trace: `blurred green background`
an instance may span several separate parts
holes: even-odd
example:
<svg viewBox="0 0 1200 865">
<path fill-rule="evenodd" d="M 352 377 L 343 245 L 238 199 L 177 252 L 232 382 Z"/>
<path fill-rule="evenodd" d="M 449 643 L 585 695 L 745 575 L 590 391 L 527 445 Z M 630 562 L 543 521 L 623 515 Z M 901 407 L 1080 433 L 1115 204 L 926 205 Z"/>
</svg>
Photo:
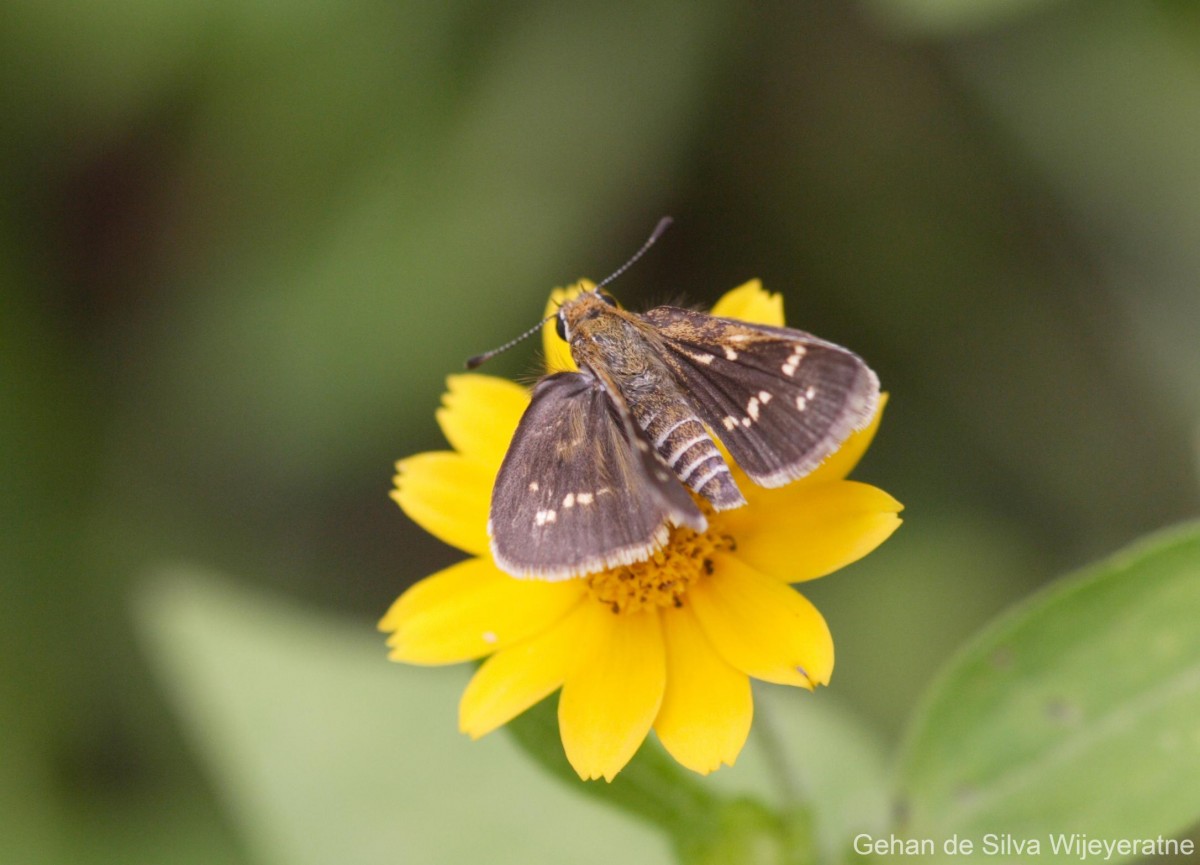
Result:
<svg viewBox="0 0 1200 865">
<path fill-rule="evenodd" d="M 443 445 L 433 417 L 446 374 L 537 321 L 550 287 L 615 269 L 666 212 L 677 220 L 663 242 L 613 289 L 634 310 L 671 299 L 706 304 L 752 276 L 785 295 L 789 323 L 854 348 L 874 366 L 893 397 L 877 444 L 857 473 L 905 502 L 907 526 L 876 555 L 809 590 L 832 624 L 840 660 L 828 696 L 894 738 L 919 689 L 964 636 L 1043 581 L 1198 510 L 1200 483 L 1200 6 L 1183 0 L 862 0 L 855 2 L 434 3 L 7 0 L 0 15 L 0 457 L 3 463 L 0 569 L 0 862 L 264 862 L 228 787 L 172 692 L 156 643 L 135 625 L 164 568 L 197 567 L 340 622 L 377 646 L 381 688 L 411 680 L 387 664 L 372 624 L 404 586 L 458 557 L 407 522 L 387 496 L 395 458 Z M 532 346 L 494 360 L 490 373 L 529 377 L 537 368 Z M 458 678 L 428 715 L 451 731 Z"/>
</svg>

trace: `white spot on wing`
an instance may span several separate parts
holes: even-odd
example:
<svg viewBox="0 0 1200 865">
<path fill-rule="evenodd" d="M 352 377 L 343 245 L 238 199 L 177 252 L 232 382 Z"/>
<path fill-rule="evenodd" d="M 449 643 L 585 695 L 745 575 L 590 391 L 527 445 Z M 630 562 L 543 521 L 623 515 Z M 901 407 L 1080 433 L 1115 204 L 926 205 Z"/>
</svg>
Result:
<svg viewBox="0 0 1200 865">
<path fill-rule="evenodd" d="M 536 481 L 531 481 L 528 487 L 529 491 L 534 492 L 539 491 L 539 483 Z"/>
<path fill-rule="evenodd" d="M 786 375 L 790 377 L 794 375 L 802 357 L 807 352 L 803 345 L 794 345 L 792 353 L 781 367 L 781 371 Z"/>
<path fill-rule="evenodd" d="M 565 510 L 573 507 L 575 503 L 575 495 L 572 493 L 568 493 L 564 498 L 562 502 L 562 506 Z"/>
<path fill-rule="evenodd" d="M 734 361 L 738 360 L 738 354 L 736 350 L 729 346 L 724 346 L 724 353 L 727 360 Z"/>
<path fill-rule="evenodd" d="M 723 424 L 726 429 L 731 431 L 736 428 L 738 421 L 734 418 L 730 416 L 727 416 L 722 419 Z"/>
<path fill-rule="evenodd" d="M 758 397 L 762 405 L 766 405 L 772 398 L 773 395 L 771 393 L 764 390 L 759 392 Z"/>
<path fill-rule="evenodd" d="M 543 526 L 549 523 L 555 523 L 557 514 L 555 510 L 538 510 L 535 515 L 535 522 L 538 527 Z"/>
<path fill-rule="evenodd" d="M 759 417 L 759 411 L 760 401 L 758 397 L 752 397 L 747 404 L 747 412 L 750 421 L 757 421 Z M 742 424 L 746 425 L 746 420 L 744 419 Z"/>
<path fill-rule="evenodd" d="M 576 500 L 580 505 L 589 505 L 594 501 L 594 497 L 592 493 L 585 492 L 577 493 Z"/>
</svg>

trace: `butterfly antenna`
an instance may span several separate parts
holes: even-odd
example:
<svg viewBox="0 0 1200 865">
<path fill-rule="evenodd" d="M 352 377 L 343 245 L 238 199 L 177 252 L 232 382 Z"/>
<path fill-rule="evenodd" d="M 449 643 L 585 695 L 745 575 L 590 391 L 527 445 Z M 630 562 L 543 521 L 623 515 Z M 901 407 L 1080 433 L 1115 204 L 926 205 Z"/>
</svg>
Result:
<svg viewBox="0 0 1200 865">
<path fill-rule="evenodd" d="M 627 270 L 647 252 L 657 241 L 673 221 L 671 217 L 665 215 L 658 223 L 649 237 L 637 252 L 619 268 L 595 286 L 592 291 L 597 291 L 602 287 L 612 282 Z M 548 316 L 524 333 L 504 344 L 492 350 L 468 359 L 465 365 L 468 370 L 474 369 L 493 357 L 511 348 L 539 331 L 544 324 L 556 316 L 557 312 Z"/>
<path fill-rule="evenodd" d="M 465 365 L 468 370 L 474 369 L 493 357 L 511 348 L 539 331 L 545 323 L 554 318 L 557 313 L 553 313 L 519 336 L 496 348 L 479 355 L 470 358 L 466 361 Z"/>
<path fill-rule="evenodd" d="M 639 250 L 623 265 L 595 286 L 591 291 L 597 291 L 604 286 L 612 282 L 626 271 L 650 249 L 673 222 L 671 216 L 665 216 L 660 219 L 652 233 Z"/>
</svg>

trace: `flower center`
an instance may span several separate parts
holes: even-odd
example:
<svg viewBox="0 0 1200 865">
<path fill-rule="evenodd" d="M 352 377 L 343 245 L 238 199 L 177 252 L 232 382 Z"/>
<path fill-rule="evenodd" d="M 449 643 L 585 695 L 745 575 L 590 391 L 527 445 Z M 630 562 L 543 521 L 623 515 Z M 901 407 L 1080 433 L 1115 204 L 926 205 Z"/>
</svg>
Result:
<svg viewBox="0 0 1200 865">
<path fill-rule="evenodd" d="M 737 545 L 731 536 L 714 534 L 711 530 L 699 533 L 687 528 L 673 527 L 667 543 L 647 560 L 598 572 L 587 577 L 588 585 L 593 598 L 609 606 L 614 613 L 627 613 L 662 607 L 681 607 L 689 586 L 698 580 L 713 573 L 713 553 L 734 550 Z"/>
</svg>

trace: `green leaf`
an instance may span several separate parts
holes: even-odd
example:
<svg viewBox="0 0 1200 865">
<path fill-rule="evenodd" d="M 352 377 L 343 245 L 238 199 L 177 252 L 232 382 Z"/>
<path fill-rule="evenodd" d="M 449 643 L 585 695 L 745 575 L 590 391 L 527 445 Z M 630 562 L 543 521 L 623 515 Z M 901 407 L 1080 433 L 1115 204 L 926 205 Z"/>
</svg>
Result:
<svg viewBox="0 0 1200 865">
<path fill-rule="evenodd" d="M 455 730 L 455 707 L 466 678 L 466 669 L 430 670 L 388 664 L 382 637 L 368 627 L 324 618 L 182 569 L 165 575 L 145 593 L 138 612 L 149 653 L 184 724 L 257 862 L 296 865 L 423 862 L 569 863 L 669 862 L 666 839 L 546 776 L 504 736 L 493 735 L 473 743 Z"/>
<path fill-rule="evenodd" d="M 1200 574 L 1200 526 L 1192 525 L 1155 536 L 1048 589 L 985 630 L 949 667 L 931 689 L 909 732 L 900 765 L 899 788 L 905 835 L 941 841 L 955 834 L 975 841 L 977 852 L 987 832 L 1040 841 L 1039 862 L 1078 861 L 1078 855 L 1056 854 L 1050 849 L 1050 835 L 1081 833 L 1100 839 L 1149 838 L 1181 832 L 1200 815 Z"/>
</svg>

